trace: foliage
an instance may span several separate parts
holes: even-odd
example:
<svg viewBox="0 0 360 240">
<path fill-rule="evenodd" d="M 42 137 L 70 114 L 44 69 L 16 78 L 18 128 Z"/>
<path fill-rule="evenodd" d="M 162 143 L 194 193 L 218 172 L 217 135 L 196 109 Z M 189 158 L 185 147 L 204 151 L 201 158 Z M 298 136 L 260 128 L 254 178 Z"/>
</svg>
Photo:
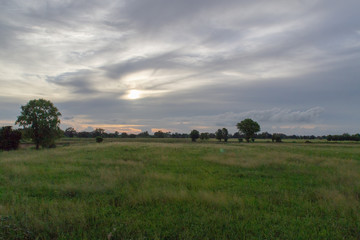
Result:
<svg viewBox="0 0 360 240">
<path fill-rule="evenodd" d="M 192 130 L 190 134 L 190 136 L 193 142 L 195 142 L 200 136 L 200 134 L 198 130 Z"/>
<path fill-rule="evenodd" d="M 0 129 L 0 150 L 4 150 L 8 151 L 10 150 L 14 150 L 18 149 L 19 144 L 22 136 L 21 132 L 17 130 L 12 130 L 12 127 L 10 126 L 5 126 Z"/>
<path fill-rule="evenodd" d="M 165 133 L 161 131 L 158 131 L 154 133 L 154 137 L 159 138 L 164 138 L 165 137 Z"/>
<path fill-rule="evenodd" d="M 206 133 L 201 133 L 200 135 L 200 139 L 203 140 L 208 140 L 210 138 L 209 133 L 205 132 Z"/>
<path fill-rule="evenodd" d="M 255 133 L 260 131 L 260 128 L 259 124 L 251 119 L 247 118 L 239 123 L 237 123 L 237 127 L 241 133 L 243 133 L 245 136 L 246 141 L 249 142 L 251 137 L 253 137 Z"/>
<path fill-rule="evenodd" d="M 215 138 L 220 141 L 222 140 L 223 136 L 223 134 L 222 129 L 218 129 L 215 133 Z"/>
<path fill-rule="evenodd" d="M 98 135 L 95 139 L 97 143 L 99 143 L 103 142 L 103 137 L 99 136 Z"/>
<path fill-rule="evenodd" d="M 275 134 L 275 132 L 272 136 L 272 142 L 275 142 L 273 141 L 278 142 L 282 142 L 281 135 L 279 134 Z"/>
<path fill-rule="evenodd" d="M 222 137 L 226 143 L 228 141 L 229 135 L 228 130 L 225 128 L 224 127 L 221 131 L 222 135 Z"/>
<path fill-rule="evenodd" d="M 36 149 L 39 149 L 39 146 L 46 147 L 52 147 L 55 143 L 55 139 L 59 137 L 60 128 L 59 127 L 61 114 L 55 106 L 50 101 L 42 99 L 34 100 L 30 100 L 25 106 L 21 106 L 21 113 L 17 120 L 15 124 L 19 124 L 19 126 L 28 127 L 30 131 L 31 138 L 36 145 Z"/>
<path fill-rule="evenodd" d="M 327 138 L 328 141 L 360 141 L 360 136 L 359 132 L 358 134 L 351 135 L 347 133 L 345 133 L 341 135 L 328 135 Z"/>
<path fill-rule="evenodd" d="M 69 127 L 65 130 L 64 135 L 65 137 L 69 137 L 71 138 L 75 136 L 76 136 L 77 132 L 76 131 L 73 127 Z"/>
<path fill-rule="evenodd" d="M 105 130 L 101 128 L 97 128 L 93 131 L 93 135 L 94 137 L 101 136 L 101 137 L 105 134 Z"/>
<path fill-rule="evenodd" d="M 146 131 L 139 133 L 137 136 L 137 137 L 146 138 L 150 137 L 150 133 L 149 135 L 148 131 Z"/>
</svg>

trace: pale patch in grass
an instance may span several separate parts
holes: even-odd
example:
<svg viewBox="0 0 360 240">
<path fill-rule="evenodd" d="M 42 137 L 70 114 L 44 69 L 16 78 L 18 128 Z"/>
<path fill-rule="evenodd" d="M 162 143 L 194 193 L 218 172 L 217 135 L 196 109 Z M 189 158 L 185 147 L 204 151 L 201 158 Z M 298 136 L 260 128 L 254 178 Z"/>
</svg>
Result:
<svg viewBox="0 0 360 240">
<path fill-rule="evenodd" d="M 149 178 L 162 181 L 166 181 L 170 182 L 171 181 L 175 181 L 177 180 L 175 176 L 170 174 L 159 173 L 155 172 L 151 172 L 146 174 L 146 177 Z"/>
<path fill-rule="evenodd" d="M 203 160 L 225 165 L 234 166 L 238 166 L 248 168 L 255 168 L 264 165 L 277 164 L 281 164 L 287 161 L 283 154 L 277 152 L 261 153 L 263 152 L 256 153 L 240 152 L 234 153 L 236 152 L 229 152 L 220 155 L 216 154 L 206 155 Z"/>
<path fill-rule="evenodd" d="M 175 201 L 187 201 L 191 200 L 191 196 L 189 193 L 189 191 L 184 189 L 180 190 L 160 189 L 156 189 L 156 191 L 151 191 L 143 188 L 141 189 L 135 193 L 128 196 L 128 201 L 130 205 L 145 205 L 148 203 L 156 202 L 163 203 Z"/>
<path fill-rule="evenodd" d="M 339 190 L 335 189 L 330 189 L 322 188 L 317 191 L 316 194 L 318 201 L 323 202 L 323 206 L 325 204 L 337 209 L 351 209 L 355 210 L 359 208 L 360 204 L 358 200 L 355 195 L 349 195 L 346 193 L 340 192 Z"/>
<path fill-rule="evenodd" d="M 130 171 L 127 169 L 123 169 L 119 167 L 115 167 L 114 169 L 103 168 L 99 169 L 98 182 L 100 182 L 103 184 L 108 184 L 112 185 L 116 183 L 118 181 L 124 182 L 125 181 L 130 181 L 130 180 L 142 178 L 142 177 L 139 171 L 133 171 L 135 170 Z"/>
<path fill-rule="evenodd" d="M 239 204 L 243 204 L 243 202 L 241 198 L 237 196 L 233 195 L 229 195 L 228 193 L 220 192 L 204 191 L 200 191 L 195 194 L 195 199 L 196 199 L 209 205 L 222 206 L 227 206 L 231 203 Z"/>
<path fill-rule="evenodd" d="M 10 173 L 16 176 L 28 176 L 33 174 L 33 171 L 30 171 L 29 167 L 21 164 L 8 164 L 2 167 L 5 169 L 6 169 L 7 172 L 12 172 Z"/>
</svg>

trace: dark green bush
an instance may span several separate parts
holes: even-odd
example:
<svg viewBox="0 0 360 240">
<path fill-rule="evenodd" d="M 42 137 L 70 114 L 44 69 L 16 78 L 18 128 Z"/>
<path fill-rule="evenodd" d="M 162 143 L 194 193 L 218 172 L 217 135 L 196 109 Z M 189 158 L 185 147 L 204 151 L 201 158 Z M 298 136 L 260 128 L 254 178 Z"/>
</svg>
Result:
<svg viewBox="0 0 360 240">
<path fill-rule="evenodd" d="M 8 151 L 10 150 L 14 150 L 18 149 L 21 137 L 22 136 L 20 131 L 16 130 L 12 130 L 12 127 L 10 126 L 5 126 L 0 129 L 0 150 L 4 150 Z"/>
<path fill-rule="evenodd" d="M 99 143 L 103 142 L 103 137 L 99 136 L 96 137 L 96 142 Z"/>
</svg>

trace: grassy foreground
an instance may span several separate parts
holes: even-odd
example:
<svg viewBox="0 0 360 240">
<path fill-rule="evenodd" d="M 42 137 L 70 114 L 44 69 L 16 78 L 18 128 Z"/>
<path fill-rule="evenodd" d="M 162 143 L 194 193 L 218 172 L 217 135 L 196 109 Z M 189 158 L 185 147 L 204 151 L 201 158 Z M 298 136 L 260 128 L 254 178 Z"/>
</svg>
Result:
<svg viewBox="0 0 360 240">
<path fill-rule="evenodd" d="M 360 145 L 294 144 L 289 143 L 281 144 L 264 143 L 246 144 L 227 144 L 121 142 L 62 147 L 55 149 L 37 151 L 30 149 L 8 152 L 0 152 L 0 239 L 360 239 Z"/>
</svg>

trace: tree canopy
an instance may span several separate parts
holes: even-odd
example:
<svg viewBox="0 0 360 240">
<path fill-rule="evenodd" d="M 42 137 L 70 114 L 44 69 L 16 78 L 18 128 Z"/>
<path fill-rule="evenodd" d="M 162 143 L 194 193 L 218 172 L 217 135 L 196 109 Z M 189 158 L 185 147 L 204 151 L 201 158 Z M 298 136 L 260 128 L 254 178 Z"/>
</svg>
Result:
<svg viewBox="0 0 360 240">
<path fill-rule="evenodd" d="M 242 134 L 244 134 L 246 141 L 249 142 L 251 137 L 253 137 L 255 133 L 260 131 L 260 125 L 256 122 L 249 118 L 248 118 L 238 123 L 237 122 L 237 127 Z"/>
<path fill-rule="evenodd" d="M 200 136 L 200 134 L 198 130 L 192 130 L 190 134 L 190 136 L 193 142 L 197 141 L 195 140 L 198 139 Z"/>
<path fill-rule="evenodd" d="M 50 101 L 43 99 L 35 99 L 29 101 L 25 106 L 21 106 L 21 113 L 18 117 L 15 123 L 19 125 L 29 129 L 31 138 L 36 145 L 36 149 L 39 149 L 39 146 L 46 147 L 51 147 L 55 145 L 54 142 L 57 137 L 58 137 L 60 129 L 59 127 L 61 114 L 55 106 Z"/>
</svg>

